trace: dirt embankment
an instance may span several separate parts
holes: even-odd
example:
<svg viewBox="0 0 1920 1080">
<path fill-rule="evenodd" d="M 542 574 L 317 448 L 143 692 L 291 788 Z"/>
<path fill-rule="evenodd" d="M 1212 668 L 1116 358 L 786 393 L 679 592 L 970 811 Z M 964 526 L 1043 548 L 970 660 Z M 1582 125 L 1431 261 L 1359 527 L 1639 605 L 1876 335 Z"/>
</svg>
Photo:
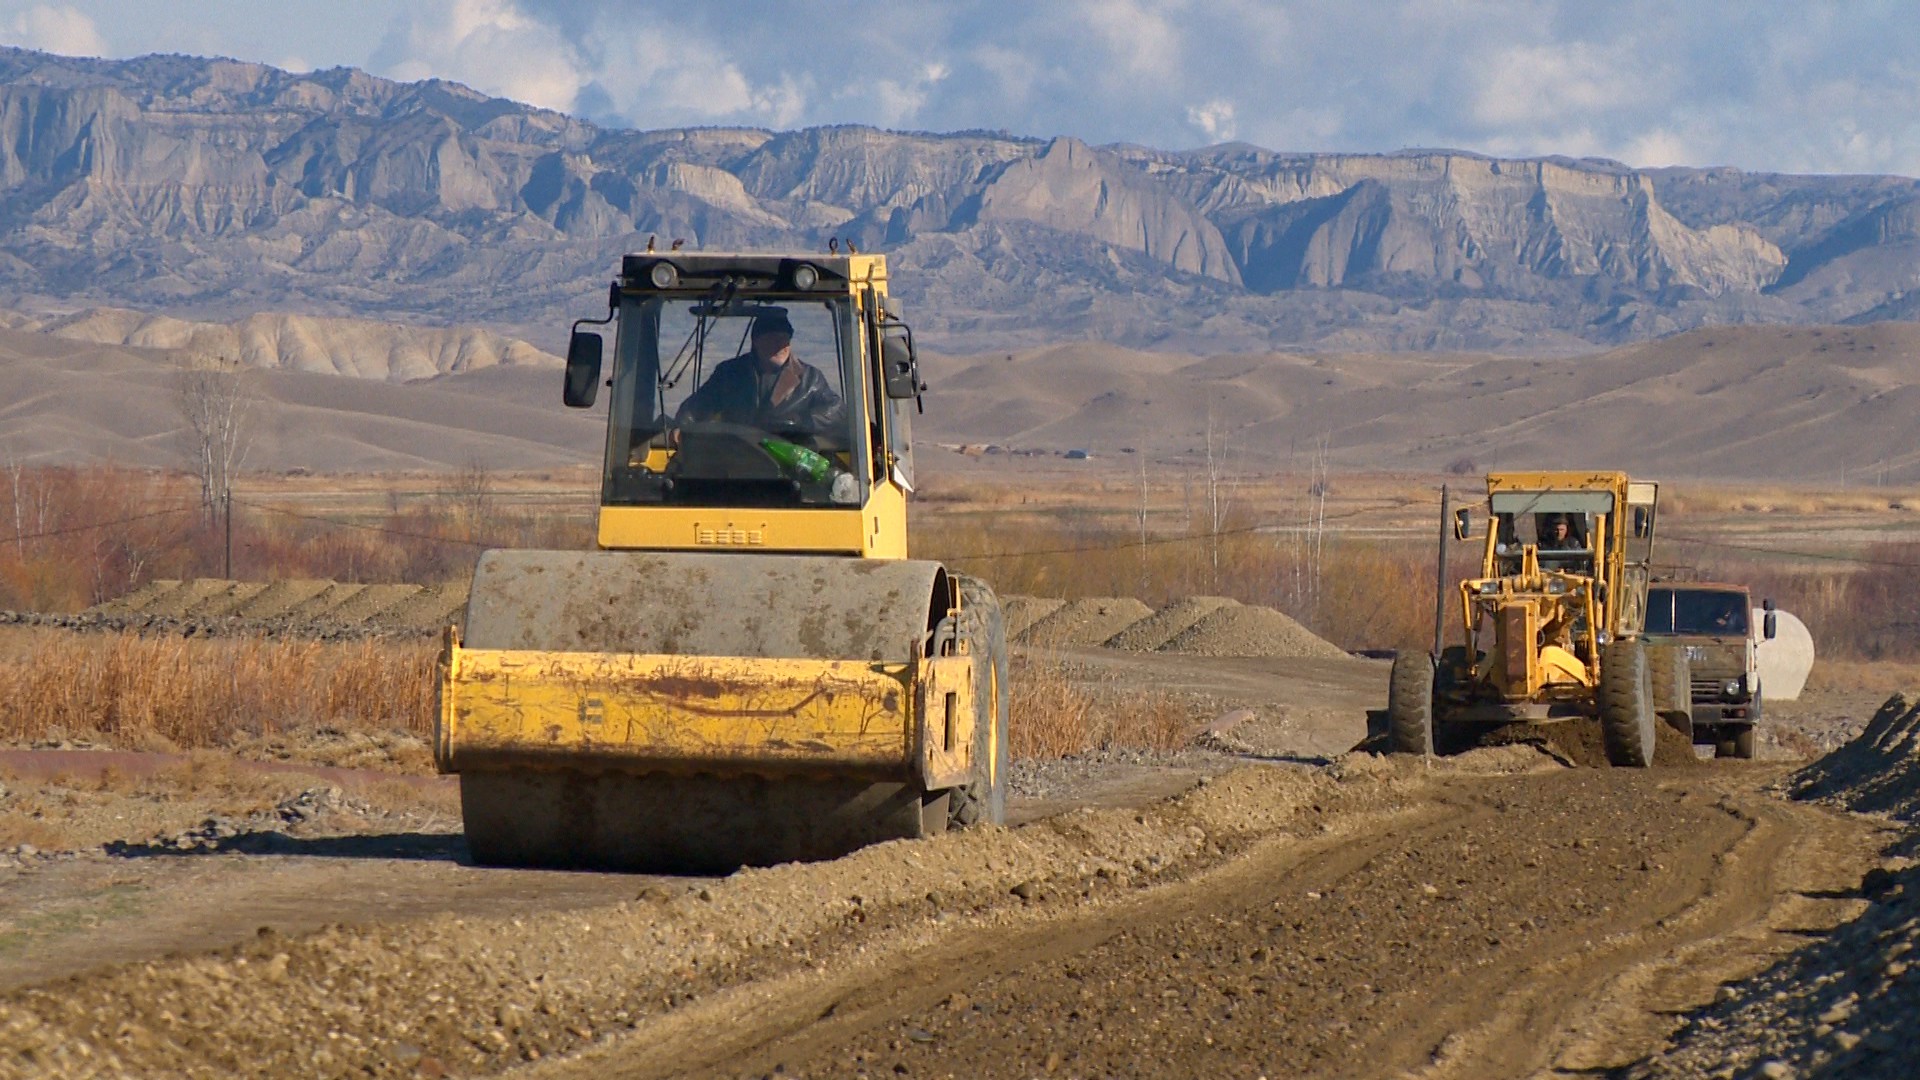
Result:
<svg viewBox="0 0 1920 1080">
<path fill-rule="evenodd" d="M 1752 978 L 1723 989 L 1719 1002 L 1691 1017 L 1670 1050 L 1633 1071 L 1634 1077 L 1759 1076 L 1774 1078 L 1837 1076 L 1883 1080 L 1920 1076 L 1920 1044 L 1914 1040 L 1916 1017 L 1920 1017 L 1920 697 L 1895 696 L 1882 706 L 1858 738 L 1795 774 L 1784 788 L 1794 797 L 1884 819 L 1892 828 L 1881 866 L 1870 871 L 1852 894 L 1865 903 L 1861 915 Z"/>
</svg>

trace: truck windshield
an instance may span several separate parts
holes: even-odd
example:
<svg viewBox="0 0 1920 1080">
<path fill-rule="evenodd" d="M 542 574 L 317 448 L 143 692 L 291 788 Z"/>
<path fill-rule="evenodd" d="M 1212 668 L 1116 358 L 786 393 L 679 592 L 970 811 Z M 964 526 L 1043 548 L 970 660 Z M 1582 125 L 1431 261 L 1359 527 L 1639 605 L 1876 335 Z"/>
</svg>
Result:
<svg viewBox="0 0 1920 1080">
<path fill-rule="evenodd" d="M 861 348 L 850 297 L 627 298 L 620 305 L 604 498 L 609 504 L 666 503 L 720 506 L 856 505 L 864 501 L 867 454 L 852 419 L 859 415 Z"/>
<path fill-rule="evenodd" d="M 1723 590 L 1670 588 L 1655 587 L 1649 590 L 1646 633 L 1657 634 L 1729 636 L 1748 634 L 1750 602 L 1745 594 Z"/>
</svg>

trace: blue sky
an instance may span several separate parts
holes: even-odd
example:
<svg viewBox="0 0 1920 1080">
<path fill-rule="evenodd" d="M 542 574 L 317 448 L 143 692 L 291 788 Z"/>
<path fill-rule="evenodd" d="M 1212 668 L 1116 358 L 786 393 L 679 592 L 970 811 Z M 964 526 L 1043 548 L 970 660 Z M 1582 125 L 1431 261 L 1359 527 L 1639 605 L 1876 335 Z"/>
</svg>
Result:
<svg viewBox="0 0 1920 1080">
<path fill-rule="evenodd" d="M 1843 2 L 1635 0 L 966 0 L 943 4 L 816 2 L 655 3 L 650 0 L 0 0 L 0 42 L 69 54 L 127 57 L 156 51 L 224 55 L 297 69 L 349 65 L 397 80 L 436 76 L 615 126 L 741 125 L 781 129 L 840 122 L 937 131 L 977 128 L 1180 149 L 1237 139 L 1280 150 L 1384 151 L 1437 145 L 1500 155 L 1602 155 L 1640 166 L 1723 164 L 1766 171 L 1920 173 L 1920 20 L 1909 5 L 1883 0 Z"/>
</svg>

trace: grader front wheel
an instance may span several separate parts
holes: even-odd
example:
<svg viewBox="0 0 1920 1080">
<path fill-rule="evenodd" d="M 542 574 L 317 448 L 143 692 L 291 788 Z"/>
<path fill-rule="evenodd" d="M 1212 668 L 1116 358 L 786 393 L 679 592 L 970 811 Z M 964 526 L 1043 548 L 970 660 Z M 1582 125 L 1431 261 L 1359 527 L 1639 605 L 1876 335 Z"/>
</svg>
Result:
<svg viewBox="0 0 1920 1080">
<path fill-rule="evenodd" d="M 1602 649 L 1598 700 L 1604 749 L 1610 765 L 1643 768 L 1652 764 L 1656 734 L 1653 685 L 1645 647 L 1638 641 L 1613 642 Z"/>
<path fill-rule="evenodd" d="M 1391 753 L 1434 755 L 1434 710 L 1433 706 L 1434 670 L 1430 657 L 1422 653 L 1400 652 L 1395 655 L 1390 675 L 1388 713 L 1388 742 Z"/>
</svg>

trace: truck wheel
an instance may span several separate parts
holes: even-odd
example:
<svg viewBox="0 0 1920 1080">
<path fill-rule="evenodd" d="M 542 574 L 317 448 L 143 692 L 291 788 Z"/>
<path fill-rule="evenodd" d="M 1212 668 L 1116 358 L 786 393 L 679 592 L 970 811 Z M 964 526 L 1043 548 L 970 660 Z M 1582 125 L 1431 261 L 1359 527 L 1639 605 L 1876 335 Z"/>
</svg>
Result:
<svg viewBox="0 0 1920 1080">
<path fill-rule="evenodd" d="M 1398 754 L 1416 754 L 1430 756 L 1434 753 L 1434 715 L 1433 702 L 1434 670 L 1430 658 L 1423 653 L 1397 652 L 1393 661 L 1390 677 L 1388 712 L 1388 743 L 1390 752 Z"/>
<path fill-rule="evenodd" d="M 1645 649 L 1654 693 L 1655 710 L 1660 718 L 1691 740 L 1693 731 L 1690 663 L 1683 646 L 1656 646 Z"/>
<path fill-rule="evenodd" d="M 1008 766 L 1008 729 L 1010 702 L 1007 644 L 1003 609 L 991 588 L 978 579 L 957 575 L 963 613 L 973 613 L 967 620 L 970 640 L 989 660 L 980 666 L 980 676 L 975 688 L 974 778 L 967 786 L 951 792 L 950 811 L 952 824 L 963 827 L 984 824 L 1004 824 Z"/>
<path fill-rule="evenodd" d="M 1615 766 L 1643 768 L 1651 765 L 1654 753 L 1655 717 L 1653 706 L 1653 688 L 1645 647 L 1638 641 L 1622 641 L 1603 646 L 1598 699 L 1604 749 L 1609 763 Z"/>
<path fill-rule="evenodd" d="M 1756 731 L 1752 724 L 1743 724 L 1723 736 L 1717 744 L 1715 757 L 1742 760 L 1752 760 L 1756 755 Z"/>
</svg>

